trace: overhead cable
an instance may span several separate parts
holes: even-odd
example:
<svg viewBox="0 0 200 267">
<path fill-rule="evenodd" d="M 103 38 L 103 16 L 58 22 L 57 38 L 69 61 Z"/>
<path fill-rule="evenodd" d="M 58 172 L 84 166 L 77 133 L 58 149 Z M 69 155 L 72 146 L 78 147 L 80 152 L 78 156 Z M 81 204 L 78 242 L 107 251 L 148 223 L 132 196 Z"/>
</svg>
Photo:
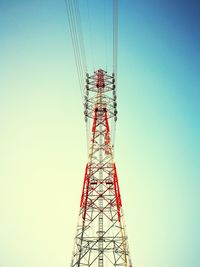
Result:
<svg viewBox="0 0 200 267">
<path fill-rule="evenodd" d="M 65 0 L 65 4 L 68 16 L 69 25 L 71 36 L 74 54 L 76 65 L 79 83 L 82 99 L 83 101 L 84 82 L 85 78 L 85 74 L 87 70 L 86 60 L 84 44 L 82 31 L 80 14 L 79 7 L 77 1 L 78 0 Z"/>
</svg>

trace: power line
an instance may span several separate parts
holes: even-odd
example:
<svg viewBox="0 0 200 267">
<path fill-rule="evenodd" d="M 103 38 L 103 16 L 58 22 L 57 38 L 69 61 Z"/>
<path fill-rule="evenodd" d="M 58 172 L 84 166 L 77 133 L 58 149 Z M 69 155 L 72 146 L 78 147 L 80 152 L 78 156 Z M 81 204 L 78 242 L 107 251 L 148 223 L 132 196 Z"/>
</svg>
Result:
<svg viewBox="0 0 200 267">
<path fill-rule="evenodd" d="M 79 6 L 79 0 L 65 0 L 65 4 L 67 12 L 72 43 L 78 77 L 79 85 L 83 104 L 84 104 L 86 95 L 85 94 L 85 79 L 88 67 L 87 64 L 85 47 L 84 42 L 84 37 L 82 29 L 81 16 Z M 103 12 L 103 29 L 104 31 L 102 41 L 103 39 L 105 43 L 101 45 L 104 46 L 105 50 L 106 68 L 107 70 L 107 42 L 110 40 L 107 40 L 107 28 L 112 25 L 112 33 L 111 37 L 110 42 L 112 49 L 112 59 L 110 64 L 113 64 L 113 75 L 115 86 L 117 83 L 117 66 L 118 44 L 118 0 L 111 0 L 110 2 L 112 9 L 111 25 L 107 25 L 106 17 L 106 13 L 109 3 L 105 0 L 104 0 L 102 4 Z M 95 38 L 92 33 L 92 27 L 94 27 L 90 17 L 89 0 L 86 0 L 85 3 L 88 21 L 89 22 L 88 27 L 89 38 L 88 42 L 90 46 L 90 53 L 92 58 L 94 71 L 95 71 L 94 60 L 94 55 L 93 51 L 94 47 L 93 39 Z M 113 121 L 112 126 L 112 133 L 113 145 L 115 138 L 115 121 Z M 86 119 L 86 128 L 90 128 L 90 123 Z M 116 92 L 116 88 L 112 89 Z M 89 140 L 89 135 L 87 139 Z"/>
<path fill-rule="evenodd" d="M 117 76 L 117 63 L 118 47 L 118 0 L 113 0 L 113 72 L 115 75 L 115 80 Z"/>
<path fill-rule="evenodd" d="M 76 65 L 79 83 L 82 99 L 83 102 L 84 100 L 83 94 L 84 88 L 84 79 L 87 68 L 86 64 L 86 60 L 84 44 L 82 31 L 80 13 L 78 5 L 77 0 L 65 0 L 65 4 L 67 12 L 72 42 L 74 54 Z"/>
</svg>

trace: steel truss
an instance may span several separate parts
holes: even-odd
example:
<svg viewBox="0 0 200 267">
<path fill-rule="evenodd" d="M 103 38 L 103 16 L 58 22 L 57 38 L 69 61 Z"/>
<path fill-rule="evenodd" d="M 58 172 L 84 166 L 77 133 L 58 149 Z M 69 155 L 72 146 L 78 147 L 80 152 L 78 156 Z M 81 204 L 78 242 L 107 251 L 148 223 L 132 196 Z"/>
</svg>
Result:
<svg viewBox="0 0 200 267">
<path fill-rule="evenodd" d="M 78 222 L 72 259 L 71 267 L 88 266 L 100 267 L 123 266 L 127 266 L 132 267 L 128 246 L 127 238 L 123 216 L 122 205 L 116 167 L 113 157 L 113 149 L 110 138 L 110 119 L 117 120 L 117 110 L 115 84 L 114 74 L 110 76 L 104 71 L 100 69 L 91 76 L 86 75 L 85 105 L 85 120 L 92 119 L 91 138 L 89 149 L 88 162 L 86 166 L 80 205 L 79 221 Z"/>
</svg>

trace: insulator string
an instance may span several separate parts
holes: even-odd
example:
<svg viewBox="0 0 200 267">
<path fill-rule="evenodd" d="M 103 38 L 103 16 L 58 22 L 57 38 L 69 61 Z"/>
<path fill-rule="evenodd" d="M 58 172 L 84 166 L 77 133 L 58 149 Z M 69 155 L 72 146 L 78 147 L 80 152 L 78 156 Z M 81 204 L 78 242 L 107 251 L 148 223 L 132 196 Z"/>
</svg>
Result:
<svg viewBox="0 0 200 267">
<path fill-rule="evenodd" d="M 115 81 L 115 91 L 117 87 L 117 63 L 118 57 L 117 59 L 118 53 L 118 0 L 113 0 L 113 70 Z M 113 150 L 113 154 L 114 152 L 115 137 L 116 127 L 116 121 L 114 121 L 112 128 L 112 134 Z"/>
</svg>

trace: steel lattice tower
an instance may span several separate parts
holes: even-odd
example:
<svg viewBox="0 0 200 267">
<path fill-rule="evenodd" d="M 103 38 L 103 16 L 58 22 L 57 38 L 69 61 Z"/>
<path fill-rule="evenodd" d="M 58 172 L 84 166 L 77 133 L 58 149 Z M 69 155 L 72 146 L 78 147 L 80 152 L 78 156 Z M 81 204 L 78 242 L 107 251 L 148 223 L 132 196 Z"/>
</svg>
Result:
<svg viewBox="0 0 200 267">
<path fill-rule="evenodd" d="M 113 156 L 113 146 L 111 142 L 110 131 L 110 120 L 117 120 L 115 80 L 114 74 L 109 76 L 106 71 L 99 69 L 92 76 L 86 75 L 85 104 L 85 116 L 86 120 L 92 119 L 91 138 L 89 146 L 88 160 L 85 171 L 80 207 L 79 219 L 77 227 L 77 232 L 75 238 L 75 243 L 72 258 L 71 267 L 88 266 L 100 267 L 123 266 L 132 267 L 128 246 L 127 238 L 123 216 L 122 205 L 116 167 Z"/>
</svg>

